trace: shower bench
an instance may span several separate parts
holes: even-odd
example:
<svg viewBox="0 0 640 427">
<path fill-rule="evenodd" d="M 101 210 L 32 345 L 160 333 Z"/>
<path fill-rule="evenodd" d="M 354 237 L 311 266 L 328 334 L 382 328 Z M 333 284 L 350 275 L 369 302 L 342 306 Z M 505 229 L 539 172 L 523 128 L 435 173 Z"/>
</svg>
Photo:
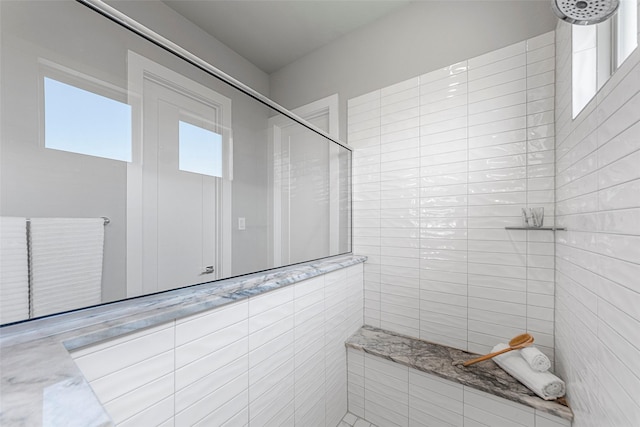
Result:
<svg viewBox="0 0 640 427">
<path fill-rule="evenodd" d="M 374 424 L 382 426 L 406 426 L 411 425 L 432 426 L 496 427 L 500 426 L 551 427 L 569 427 L 573 418 L 572 409 L 555 401 L 544 401 L 500 368 L 491 360 L 469 367 L 454 366 L 455 361 L 470 359 L 471 355 L 464 351 L 414 338 L 370 326 L 364 326 L 346 341 L 348 369 L 348 407 L 350 412 Z"/>
</svg>

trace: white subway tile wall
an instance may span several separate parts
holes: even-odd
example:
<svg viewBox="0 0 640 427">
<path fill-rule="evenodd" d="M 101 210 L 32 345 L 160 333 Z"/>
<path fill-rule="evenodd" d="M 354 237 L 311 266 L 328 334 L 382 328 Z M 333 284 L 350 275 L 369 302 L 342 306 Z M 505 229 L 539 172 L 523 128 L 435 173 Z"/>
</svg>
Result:
<svg viewBox="0 0 640 427">
<path fill-rule="evenodd" d="M 381 174 L 380 170 L 381 156 L 381 143 L 380 90 L 349 101 L 348 115 L 349 133 L 349 142 L 355 149 L 352 158 L 352 219 L 353 223 L 352 234 L 354 253 L 369 256 L 364 273 L 364 323 L 380 327 L 380 288 L 381 268 L 380 263 L 382 242 L 388 247 L 397 247 L 397 244 L 406 243 L 407 239 L 381 237 Z M 413 239 L 413 248 L 404 246 L 408 249 L 417 249 L 419 239 Z M 405 173 L 404 177 L 409 178 L 412 173 L 416 178 L 419 174 L 415 171 Z"/>
<path fill-rule="evenodd" d="M 158 425 L 174 418 L 174 361 L 175 357 L 174 344 L 174 324 L 166 324 L 135 334 L 125 336 L 78 351 L 73 354 L 79 367 L 112 418 L 116 425 L 134 426 L 143 423 Z"/>
<path fill-rule="evenodd" d="M 554 233 L 547 231 L 507 231 L 503 227 L 522 225 L 521 207 L 545 207 L 545 225 L 554 225 L 554 74 L 555 54 L 554 31 L 535 38 L 348 100 L 348 142 L 354 149 L 354 253 L 370 256 L 365 266 L 365 320 L 367 324 L 475 352 L 488 352 L 494 344 L 526 331 L 534 334 L 538 346 L 553 359 L 554 263 Z"/>
<path fill-rule="evenodd" d="M 424 426 L 451 427 L 570 427 L 571 423 L 565 420 L 520 404 L 515 403 L 408 367 L 349 348 L 347 352 L 349 379 L 349 418 L 344 421 L 346 425 L 353 425 L 354 416 L 374 425 L 388 427 Z"/>
<path fill-rule="evenodd" d="M 337 426 L 347 411 L 347 367 L 344 341 L 363 325 L 363 265 L 356 265 L 219 308 L 75 351 L 71 354 L 117 426 L 163 425 L 197 426 Z"/>
<path fill-rule="evenodd" d="M 571 27 L 561 22 L 557 28 L 557 96 L 556 100 L 557 156 L 556 172 L 557 222 L 568 230 L 557 234 L 556 251 L 556 369 L 567 382 L 568 398 L 575 415 L 574 427 L 628 427 L 640 425 L 640 234 L 640 53 L 637 49 L 596 95 L 575 120 L 571 120 L 571 64 L 569 60 L 571 49 Z"/>
<path fill-rule="evenodd" d="M 408 391 L 408 368 L 402 365 L 370 355 L 364 354 L 365 409 L 364 418 L 368 421 L 380 426 L 407 425 L 408 403 L 409 398 Z"/>
</svg>

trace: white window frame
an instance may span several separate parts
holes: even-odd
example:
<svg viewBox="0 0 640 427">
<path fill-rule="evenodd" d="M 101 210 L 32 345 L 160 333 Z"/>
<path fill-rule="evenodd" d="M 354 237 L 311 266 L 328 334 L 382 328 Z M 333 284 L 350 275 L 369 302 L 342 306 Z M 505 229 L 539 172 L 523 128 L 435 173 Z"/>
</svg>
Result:
<svg viewBox="0 0 640 427">
<path fill-rule="evenodd" d="M 46 140 L 45 82 L 45 78 L 49 78 L 85 91 L 126 104 L 128 104 L 128 91 L 115 85 L 44 58 L 38 58 L 38 82 L 39 104 L 39 147 L 56 150 L 58 149 L 46 147 Z M 125 161 L 96 155 L 81 153 L 73 151 L 64 151 L 82 156 L 87 156 L 119 162 Z M 130 141 L 131 145 L 131 156 L 133 156 L 133 141 Z"/>
<path fill-rule="evenodd" d="M 621 57 L 619 53 L 620 46 L 619 37 L 620 21 L 628 17 L 624 13 L 631 14 L 631 20 L 635 20 L 635 34 L 637 38 L 638 19 L 637 0 L 622 0 L 619 9 L 614 17 L 599 24 L 587 26 L 572 25 L 572 118 L 576 119 L 600 89 L 638 46 L 636 38 L 635 48 L 627 52 L 626 56 Z M 585 46 L 584 42 L 588 38 L 593 38 L 596 42 Z M 584 67 L 586 62 L 589 66 L 586 70 Z M 578 61 L 581 61 L 581 66 L 577 66 Z M 628 3 L 634 5 L 627 8 Z"/>
</svg>

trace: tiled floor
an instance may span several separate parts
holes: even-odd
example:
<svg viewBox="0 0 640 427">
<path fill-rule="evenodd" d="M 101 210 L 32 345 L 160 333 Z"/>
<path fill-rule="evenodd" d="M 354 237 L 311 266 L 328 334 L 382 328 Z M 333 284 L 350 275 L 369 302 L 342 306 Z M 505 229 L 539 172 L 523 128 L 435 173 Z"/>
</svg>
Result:
<svg viewBox="0 0 640 427">
<path fill-rule="evenodd" d="M 376 427 L 376 426 L 363 419 L 362 419 L 351 413 L 347 412 L 347 413 L 337 427 Z"/>
</svg>

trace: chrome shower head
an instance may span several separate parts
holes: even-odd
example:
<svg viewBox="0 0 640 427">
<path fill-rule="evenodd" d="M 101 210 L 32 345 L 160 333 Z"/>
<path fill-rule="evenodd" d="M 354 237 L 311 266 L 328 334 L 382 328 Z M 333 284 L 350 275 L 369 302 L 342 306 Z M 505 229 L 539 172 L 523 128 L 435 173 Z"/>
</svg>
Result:
<svg viewBox="0 0 640 427">
<path fill-rule="evenodd" d="M 619 6 L 619 0 L 552 0 L 552 7 L 556 15 L 562 20 L 575 25 L 590 25 L 599 23 L 604 21 L 611 17 L 617 10 Z"/>
</svg>

